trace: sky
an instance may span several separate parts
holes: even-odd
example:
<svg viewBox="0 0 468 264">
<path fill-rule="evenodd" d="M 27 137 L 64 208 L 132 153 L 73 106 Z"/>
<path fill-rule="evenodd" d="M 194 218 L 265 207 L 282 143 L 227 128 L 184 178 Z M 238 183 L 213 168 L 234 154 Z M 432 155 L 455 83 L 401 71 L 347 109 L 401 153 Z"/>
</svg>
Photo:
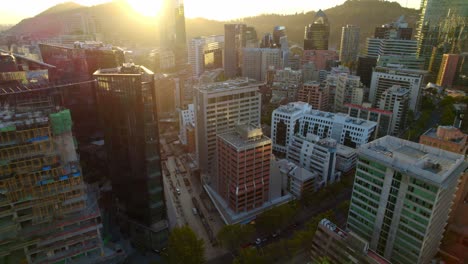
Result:
<svg viewBox="0 0 468 264">
<path fill-rule="evenodd" d="M 264 13 L 268 13 L 289 14 L 297 12 L 325 9 L 342 4 L 346 0 L 242 0 L 185 0 L 185 13 L 187 18 L 201 17 L 218 20 L 229 20 L 249 16 L 253 16 Z M 32 17 L 55 5 L 67 1 L 63 0 L 1 0 L 0 11 L 0 24 L 15 24 L 25 18 Z M 419 9 L 420 4 L 420 0 L 395 0 L 403 6 L 411 8 Z M 88 6 L 109 2 L 111 0 L 76 0 L 73 2 Z M 144 2 L 156 1 L 164 1 L 162 0 L 126 0 L 134 3 L 135 8 L 145 12 Z"/>
</svg>

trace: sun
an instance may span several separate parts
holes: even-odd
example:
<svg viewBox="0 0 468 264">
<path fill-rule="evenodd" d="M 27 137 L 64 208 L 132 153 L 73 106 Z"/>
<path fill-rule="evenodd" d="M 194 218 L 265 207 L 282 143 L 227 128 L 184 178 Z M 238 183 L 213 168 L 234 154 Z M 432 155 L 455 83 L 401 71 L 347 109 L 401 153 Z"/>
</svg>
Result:
<svg viewBox="0 0 468 264">
<path fill-rule="evenodd" d="M 163 0 L 127 0 L 128 4 L 137 12 L 144 16 L 151 17 L 155 17 L 158 15 L 162 8 Z"/>
</svg>

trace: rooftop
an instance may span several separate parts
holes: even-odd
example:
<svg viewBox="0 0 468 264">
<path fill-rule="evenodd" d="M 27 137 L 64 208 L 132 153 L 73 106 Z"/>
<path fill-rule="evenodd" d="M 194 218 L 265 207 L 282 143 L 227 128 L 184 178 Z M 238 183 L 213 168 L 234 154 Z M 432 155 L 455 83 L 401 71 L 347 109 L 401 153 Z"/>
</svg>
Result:
<svg viewBox="0 0 468 264">
<path fill-rule="evenodd" d="M 462 132 L 457 128 L 452 126 L 440 126 L 436 129 L 437 128 L 431 128 L 424 133 L 423 136 L 425 136 L 441 140 L 449 141 L 455 143 L 459 143 L 463 144 L 465 140 L 468 136 Z"/>
<path fill-rule="evenodd" d="M 337 155 L 344 156 L 348 157 L 356 154 L 356 149 L 340 144 L 337 144 Z"/>
<path fill-rule="evenodd" d="M 99 69 L 93 74 L 96 75 L 113 75 L 117 74 L 122 75 L 133 75 L 150 74 L 154 74 L 154 73 L 145 67 L 140 65 L 136 65 L 133 63 L 124 63 L 123 65 L 115 68 Z"/>
<path fill-rule="evenodd" d="M 236 127 L 236 131 L 228 132 L 217 136 L 222 139 L 222 140 L 231 145 L 237 149 L 252 148 L 263 145 L 267 144 L 271 144 L 271 140 L 263 135 L 261 128 L 255 127 L 251 125 L 240 125 Z"/>
<path fill-rule="evenodd" d="M 245 78 L 236 78 L 238 79 L 233 79 L 222 82 L 211 83 L 207 84 L 202 84 L 195 88 L 201 91 L 210 92 L 222 92 L 239 88 L 250 88 L 254 87 L 258 89 L 258 86 L 262 85 L 262 83 L 257 81 L 253 79 Z"/>
<path fill-rule="evenodd" d="M 390 136 L 386 136 L 361 146 L 358 150 L 359 155 L 365 156 L 367 158 L 378 161 L 382 163 L 412 176 L 426 182 L 444 187 L 452 177 L 458 177 L 468 167 L 468 163 L 464 162 L 464 156 L 459 154 L 454 153 L 416 143 Z"/>
</svg>

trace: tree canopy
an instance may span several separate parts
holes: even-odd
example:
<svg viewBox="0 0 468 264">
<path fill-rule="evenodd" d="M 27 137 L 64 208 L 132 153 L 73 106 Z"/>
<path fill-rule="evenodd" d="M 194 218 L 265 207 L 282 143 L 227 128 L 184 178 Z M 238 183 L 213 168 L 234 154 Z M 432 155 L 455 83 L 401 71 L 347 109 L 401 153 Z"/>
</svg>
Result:
<svg viewBox="0 0 468 264">
<path fill-rule="evenodd" d="M 168 260 L 170 264 L 178 264 L 182 263 L 193 264 L 201 264 L 205 263 L 204 250 L 204 241 L 198 238 L 191 228 L 188 226 L 174 228 L 170 234 L 169 238 L 168 251 Z"/>
</svg>

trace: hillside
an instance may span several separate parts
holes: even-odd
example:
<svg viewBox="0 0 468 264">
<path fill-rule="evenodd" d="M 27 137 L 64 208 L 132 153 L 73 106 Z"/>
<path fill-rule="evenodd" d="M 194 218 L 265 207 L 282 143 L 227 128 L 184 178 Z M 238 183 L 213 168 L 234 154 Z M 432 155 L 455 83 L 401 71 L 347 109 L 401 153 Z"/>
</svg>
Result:
<svg viewBox="0 0 468 264">
<path fill-rule="evenodd" d="M 60 33 L 61 25 L 73 14 L 83 13 L 96 18 L 105 40 L 116 44 L 132 42 L 140 44 L 156 45 L 157 41 L 157 26 L 155 21 L 150 21 L 137 15 L 128 7 L 113 2 L 90 7 L 83 7 L 77 4 L 71 3 L 60 4 L 45 11 L 35 17 L 23 20 L 8 31 L 10 34 L 40 36 L 54 36 Z M 408 23 L 414 27 L 419 12 L 417 10 L 404 8 L 395 2 L 383 2 L 379 0 L 348 0 L 344 4 L 325 10 L 331 24 L 330 48 L 338 48 L 341 32 L 341 27 L 347 24 L 353 24 L 361 27 L 362 40 L 372 35 L 376 26 L 396 20 L 400 15 L 405 15 Z M 255 27 L 260 38 L 267 32 L 271 32 L 275 25 L 286 25 L 289 40 L 302 45 L 305 24 L 311 23 L 315 13 L 311 12 L 288 15 L 267 14 L 228 22 L 241 22 Z M 197 18 L 195 19 L 187 19 L 186 23 L 188 39 L 202 35 L 223 34 L 224 22 Z"/>
</svg>

